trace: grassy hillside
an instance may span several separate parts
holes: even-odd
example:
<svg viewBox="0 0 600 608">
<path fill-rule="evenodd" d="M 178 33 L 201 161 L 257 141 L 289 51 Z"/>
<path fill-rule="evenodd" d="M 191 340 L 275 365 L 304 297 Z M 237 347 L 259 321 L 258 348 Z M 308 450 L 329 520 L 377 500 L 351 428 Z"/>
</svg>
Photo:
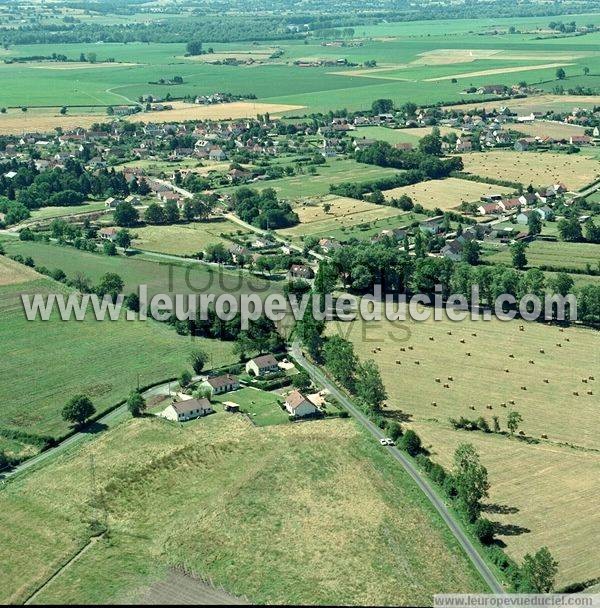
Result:
<svg viewBox="0 0 600 608">
<path fill-rule="evenodd" d="M 60 411 L 68 399 L 79 392 L 90 396 L 99 411 L 108 408 L 127 396 L 139 381 L 143 385 L 176 376 L 188 366 L 187 355 L 193 348 L 202 347 L 212 354 L 212 365 L 217 366 L 235 360 L 229 343 L 178 336 L 170 327 L 154 322 L 96 321 L 91 317 L 82 322 L 62 322 L 57 315 L 47 321 L 27 321 L 24 315 L 19 293 L 47 293 L 60 291 L 63 286 L 44 278 L 0 287 L 0 340 L 3 346 L 3 354 L 0 363 L 0 429 L 16 429 L 35 434 L 60 436 L 70 428 L 61 418 Z M 0 447 L 14 451 L 16 446 L 4 445 L 0 436 Z"/>
<path fill-rule="evenodd" d="M 65 455 L 40 470 L 12 481 L 0 493 L 4 524 L 0 531 L 0 558 L 6 566 L 0 573 L 0 601 L 17 603 L 27 597 L 88 541 L 91 522 L 103 518 L 91 488 L 90 457 L 95 457 L 96 496 L 103 495 L 111 535 L 95 543 L 56 577 L 36 598 L 35 603 L 104 603 L 137 597 L 153 581 L 164 577 L 167 566 L 182 566 L 258 603 L 327 604 L 431 605 L 434 592 L 476 592 L 486 590 L 436 514 L 396 463 L 349 420 L 335 420 L 258 428 L 239 416 L 221 413 L 181 426 L 158 419 L 129 420 L 70 455 Z"/>
</svg>

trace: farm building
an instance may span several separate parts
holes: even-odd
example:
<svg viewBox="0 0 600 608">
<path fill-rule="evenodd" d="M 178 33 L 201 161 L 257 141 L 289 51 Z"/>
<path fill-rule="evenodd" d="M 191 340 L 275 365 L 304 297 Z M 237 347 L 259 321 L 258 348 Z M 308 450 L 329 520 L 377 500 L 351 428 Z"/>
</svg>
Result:
<svg viewBox="0 0 600 608">
<path fill-rule="evenodd" d="M 113 227 L 103 228 L 99 230 L 98 234 L 99 238 L 103 240 L 114 241 L 116 238 L 117 233 L 117 229 Z"/>
<path fill-rule="evenodd" d="M 238 377 L 228 374 L 223 375 L 210 378 L 203 382 L 202 386 L 210 389 L 212 394 L 220 394 L 239 389 L 240 385 Z"/>
<path fill-rule="evenodd" d="M 304 417 L 314 415 L 319 411 L 312 402 L 301 393 L 299 391 L 295 390 L 287 396 L 284 405 L 289 414 L 298 417 Z"/>
<path fill-rule="evenodd" d="M 172 404 L 165 409 L 162 413 L 161 416 L 169 420 L 178 422 L 185 421 L 201 417 L 214 412 L 214 410 L 209 400 L 205 398 L 200 399 L 191 399 Z"/>
<path fill-rule="evenodd" d="M 252 373 L 257 377 L 261 375 L 278 371 L 278 363 L 274 356 L 270 354 L 267 355 L 259 356 L 249 360 L 246 364 L 246 373 Z"/>
</svg>

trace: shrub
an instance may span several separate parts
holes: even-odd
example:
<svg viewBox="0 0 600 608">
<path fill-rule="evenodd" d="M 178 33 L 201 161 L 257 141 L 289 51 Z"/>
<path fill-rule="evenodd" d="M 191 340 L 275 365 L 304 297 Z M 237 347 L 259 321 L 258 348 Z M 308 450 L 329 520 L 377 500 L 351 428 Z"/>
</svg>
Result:
<svg viewBox="0 0 600 608">
<path fill-rule="evenodd" d="M 494 535 L 495 529 L 494 524 L 490 521 L 484 518 L 480 518 L 475 522 L 474 526 L 474 530 L 477 537 L 483 544 L 488 545 L 492 543 L 494 539 Z"/>
</svg>

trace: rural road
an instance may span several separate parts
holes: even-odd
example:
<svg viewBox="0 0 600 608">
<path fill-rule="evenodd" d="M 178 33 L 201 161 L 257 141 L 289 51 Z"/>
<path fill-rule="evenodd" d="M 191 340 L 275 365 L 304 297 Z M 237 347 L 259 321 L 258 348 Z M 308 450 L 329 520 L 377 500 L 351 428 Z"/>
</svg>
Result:
<svg viewBox="0 0 600 608">
<path fill-rule="evenodd" d="M 94 431 L 85 431 L 76 433 L 58 444 L 54 447 L 44 451 L 33 457 L 23 462 L 14 468 L 4 473 L 0 473 L 0 481 L 16 476 L 64 451 L 68 448 L 79 443 L 85 439 L 96 434 Z M 103 425 L 108 427 L 127 412 L 127 404 L 123 404 L 103 416 L 96 421 L 95 425 Z M 177 384 L 174 380 L 153 387 L 142 393 L 145 399 L 160 395 L 168 395 L 170 390 L 171 385 Z M 196 381 L 201 379 L 205 376 L 194 376 L 193 380 Z"/>
<path fill-rule="evenodd" d="M 394 446 L 381 447 L 387 450 L 399 462 L 436 509 L 486 583 L 495 594 L 506 594 L 505 590 L 492 572 L 443 501 L 438 495 L 427 480 L 405 454 Z M 308 361 L 303 355 L 298 343 L 294 341 L 290 353 L 294 359 L 306 370 L 313 380 L 328 390 L 349 412 L 357 421 L 361 424 L 378 440 L 386 436 L 383 431 L 370 421 L 364 413 L 352 403 L 349 398 L 334 386 L 320 369 Z"/>
</svg>

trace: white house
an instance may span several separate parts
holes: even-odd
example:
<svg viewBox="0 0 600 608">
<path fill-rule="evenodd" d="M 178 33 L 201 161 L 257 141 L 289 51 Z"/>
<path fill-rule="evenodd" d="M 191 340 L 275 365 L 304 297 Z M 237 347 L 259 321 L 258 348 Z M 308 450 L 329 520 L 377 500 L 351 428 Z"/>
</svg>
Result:
<svg viewBox="0 0 600 608">
<path fill-rule="evenodd" d="M 237 377 L 229 374 L 209 378 L 201 384 L 204 387 L 210 389 L 212 394 L 220 394 L 239 389 L 240 385 L 239 381 Z"/>
<path fill-rule="evenodd" d="M 205 398 L 200 399 L 192 399 L 175 403 L 167 407 L 161 414 L 161 416 L 169 420 L 179 422 L 198 418 L 214 412 L 214 410 L 209 400 Z"/>
<path fill-rule="evenodd" d="M 298 417 L 304 417 L 316 414 L 318 410 L 312 402 L 306 398 L 303 394 L 296 390 L 289 394 L 286 398 L 284 405 L 289 414 Z"/>
<path fill-rule="evenodd" d="M 267 373 L 275 372 L 279 370 L 278 363 L 274 356 L 270 354 L 267 355 L 259 356 L 249 360 L 246 364 L 246 373 L 248 374 L 252 373 L 257 377 Z"/>
</svg>

